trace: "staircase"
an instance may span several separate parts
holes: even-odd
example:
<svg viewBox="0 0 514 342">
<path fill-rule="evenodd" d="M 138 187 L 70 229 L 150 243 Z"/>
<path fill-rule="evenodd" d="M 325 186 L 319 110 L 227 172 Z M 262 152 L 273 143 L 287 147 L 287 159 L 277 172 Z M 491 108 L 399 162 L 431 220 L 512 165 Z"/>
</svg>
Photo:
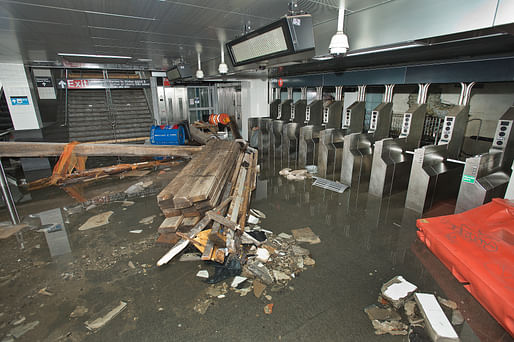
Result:
<svg viewBox="0 0 514 342">
<path fill-rule="evenodd" d="M 149 136 L 150 128 L 153 121 L 143 89 L 119 89 L 110 91 L 110 102 L 109 99 L 109 93 L 104 90 L 68 90 L 68 111 L 69 137 L 70 141 L 79 141 L 81 142 L 131 138 L 138 137 Z"/>
</svg>

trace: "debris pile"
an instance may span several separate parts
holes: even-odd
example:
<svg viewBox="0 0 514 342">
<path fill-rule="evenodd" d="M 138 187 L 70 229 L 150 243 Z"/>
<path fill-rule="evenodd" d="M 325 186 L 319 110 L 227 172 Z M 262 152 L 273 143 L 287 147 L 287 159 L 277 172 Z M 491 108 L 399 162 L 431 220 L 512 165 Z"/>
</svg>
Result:
<svg viewBox="0 0 514 342">
<path fill-rule="evenodd" d="M 309 178 L 312 178 L 312 175 L 305 169 L 293 170 L 289 168 L 285 168 L 280 171 L 279 170 L 279 174 L 289 180 L 298 181 L 302 181 Z"/>
<path fill-rule="evenodd" d="M 205 269 L 199 271 L 196 276 L 211 284 L 197 299 L 193 310 L 201 314 L 205 313 L 215 300 L 225 298 L 229 290 L 233 291 L 241 296 L 245 296 L 252 292 L 256 298 L 261 298 L 266 304 L 263 309 L 266 315 L 272 313 L 274 304 L 269 302 L 274 298 L 269 294 L 285 289 L 295 290 L 289 283 L 310 266 L 314 266 L 315 262 L 309 250 L 299 245 L 300 241 L 296 240 L 294 236 L 295 230 L 291 231 L 294 234 L 281 233 L 276 236 L 271 231 L 263 229 L 258 224 L 248 228 L 245 233 L 256 241 L 247 240 L 243 238 L 242 259 L 228 259 L 224 265 L 215 265 L 215 271 L 212 275 Z M 309 227 L 302 230 L 307 231 L 318 241 L 320 240 Z M 227 282 L 222 281 L 231 278 L 230 287 Z"/>
<path fill-rule="evenodd" d="M 389 334 L 394 335 L 409 335 L 409 341 L 460 341 L 452 325 L 461 325 L 464 321 L 462 314 L 457 309 L 457 304 L 450 300 L 424 293 L 417 293 L 417 286 L 407 281 L 401 276 L 396 276 L 382 286 L 381 293 L 378 298 L 378 303 L 367 306 L 364 310 L 371 322 L 377 335 Z M 451 325 L 446 314 L 439 304 L 444 305 L 452 318 Z"/>
<path fill-rule="evenodd" d="M 212 260 L 223 264 L 230 254 L 240 259 L 241 253 L 242 240 L 246 223 L 251 193 L 256 188 L 257 164 L 257 151 L 249 147 L 243 141 L 228 141 L 210 140 L 199 154 L 198 152 L 185 168 L 165 187 L 157 197 L 158 203 L 166 218 L 159 228 L 160 236 L 156 242 L 163 244 L 174 245 L 158 262 L 158 266 L 165 264 L 181 252 L 190 242 L 202 252 L 202 260 Z"/>
</svg>

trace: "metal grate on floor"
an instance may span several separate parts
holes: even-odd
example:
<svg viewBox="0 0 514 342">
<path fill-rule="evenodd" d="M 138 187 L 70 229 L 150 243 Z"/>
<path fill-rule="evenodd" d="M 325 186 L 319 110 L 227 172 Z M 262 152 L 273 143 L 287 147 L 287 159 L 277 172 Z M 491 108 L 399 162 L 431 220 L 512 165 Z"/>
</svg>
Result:
<svg viewBox="0 0 514 342">
<path fill-rule="evenodd" d="M 324 189 L 330 190 L 335 192 L 342 193 L 348 188 L 348 186 L 341 183 L 318 177 L 314 177 L 315 179 L 313 185 Z"/>
</svg>

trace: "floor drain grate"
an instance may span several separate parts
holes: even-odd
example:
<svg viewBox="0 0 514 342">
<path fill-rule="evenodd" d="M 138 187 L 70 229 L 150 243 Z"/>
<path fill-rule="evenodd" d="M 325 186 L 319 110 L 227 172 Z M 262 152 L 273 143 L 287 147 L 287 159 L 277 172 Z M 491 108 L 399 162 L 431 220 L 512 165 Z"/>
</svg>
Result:
<svg viewBox="0 0 514 342">
<path fill-rule="evenodd" d="M 348 186 L 341 183 L 332 181 L 327 179 L 316 177 L 315 176 L 315 180 L 313 184 L 315 186 L 325 189 L 340 193 L 343 193 L 348 187 Z"/>
</svg>

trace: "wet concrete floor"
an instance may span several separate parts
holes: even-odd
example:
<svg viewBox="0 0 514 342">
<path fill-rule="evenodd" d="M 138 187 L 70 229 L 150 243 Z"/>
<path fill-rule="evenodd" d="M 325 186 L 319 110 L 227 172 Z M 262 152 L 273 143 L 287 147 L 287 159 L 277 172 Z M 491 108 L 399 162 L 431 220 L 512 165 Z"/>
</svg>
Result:
<svg viewBox="0 0 514 342">
<path fill-rule="evenodd" d="M 340 194 L 314 187 L 311 180 L 296 182 L 278 176 L 278 172 L 262 165 L 262 172 L 250 206 L 267 214 L 261 225 L 276 234 L 308 226 L 320 237 L 322 243 L 308 247 L 317 264 L 289 283 L 291 287 L 272 292 L 273 314 L 264 315 L 263 307 L 271 301 L 248 294 L 245 298 L 229 290 L 225 299 L 216 299 L 203 316 L 192 309 L 208 286 L 195 276 L 199 269 L 212 269 L 201 262 L 181 262 L 176 260 L 161 268 L 155 266 L 156 261 L 167 251 L 166 247 L 154 246 L 158 227 L 163 219 L 156 202 L 156 195 L 151 193 L 147 197 L 130 199 L 135 204 L 124 207 L 121 199 L 75 213 L 62 209 L 62 195 L 53 190 L 42 190 L 43 194 L 54 194 L 56 206 L 53 211 L 47 207 L 53 200 L 40 195 L 22 212 L 25 217 L 42 212 L 41 221 L 56 222 L 62 219 L 64 230 L 52 233 L 41 233 L 34 230 L 23 233 L 25 248 L 21 250 L 15 237 L 0 241 L 2 260 L 0 271 L 0 340 L 13 328 L 13 321 L 25 318 L 23 324 L 38 321 L 38 325 L 23 335 L 20 340 L 33 341 L 318 341 L 409 341 L 406 336 L 377 336 L 363 308 L 376 302 L 382 284 L 397 275 L 402 275 L 424 292 L 434 293 L 454 300 L 461 306 L 468 321 L 457 329 L 463 341 L 510 341 L 510 337 L 475 301 L 437 260 L 416 240 L 415 213 L 403 209 L 405 193 L 381 201 L 350 189 Z M 127 302 L 127 308 L 97 332 L 89 332 L 83 322 L 94 320 L 121 302 Z M 106 211 L 114 211 L 107 225 L 86 231 L 77 228 L 92 216 Z M 78 306 L 84 306 L 89 310 L 83 316 L 71 318 L 70 313 Z M 177 172 L 170 172 L 168 176 L 161 174 L 161 188 Z M 148 226 L 138 222 L 142 219 L 154 215 L 155 219 Z M 142 179 L 125 180 L 121 187 L 125 188 Z M 139 235 L 128 231 L 142 229 Z M 76 206 L 70 198 L 69 208 Z M 37 203 L 44 203 L 39 210 Z"/>
</svg>

